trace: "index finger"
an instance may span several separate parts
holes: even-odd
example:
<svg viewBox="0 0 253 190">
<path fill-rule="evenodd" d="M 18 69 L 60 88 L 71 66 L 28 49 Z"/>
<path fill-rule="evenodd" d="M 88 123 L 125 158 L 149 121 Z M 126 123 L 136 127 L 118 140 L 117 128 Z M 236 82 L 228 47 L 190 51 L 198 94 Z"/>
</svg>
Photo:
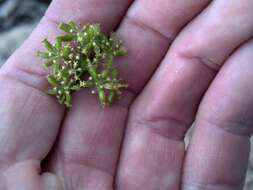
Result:
<svg viewBox="0 0 253 190">
<path fill-rule="evenodd" d="M 1 153 L 0 158 L 0 170 L 8 167 L 17 162 L 28 160 L 37 160 L 41 161 L 47 154 L 54 143 L 64 112 L 64 108 L 57 104 L 55 100 L 44 93 L 44 91 L 47 87 L 47 82 L 44 77 L 47 73 L 43 68 L 40 60 L 36 56 L 36 52 L 41 48 L 41 41 L 45 38 L 52 39 L 60 33 L 57 30 L 58 22 L 66 21 L 71 19 L 81 24 L 87 22 L 99 22 L 106 31 L 111 30 L 116 27 L 129 3 L 132 1 L 127 1 L 107 0 L 108 1 L 90 0 L 83 1 L 81 0 L 70 1 L 64 0 L 54 0 L 50 6 L 46 14 L 29 38 L 9 59 L 0 71 L 0 86 L 1 90 L 0 99 L 0 149 Z"/>
</svg>

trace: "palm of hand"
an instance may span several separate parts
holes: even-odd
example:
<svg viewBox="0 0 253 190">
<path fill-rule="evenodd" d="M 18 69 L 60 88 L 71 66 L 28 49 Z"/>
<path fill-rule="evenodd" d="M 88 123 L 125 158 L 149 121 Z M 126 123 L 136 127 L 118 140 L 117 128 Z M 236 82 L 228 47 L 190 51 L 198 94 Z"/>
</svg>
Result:
<svg viewBox="0 0 253 190">
<path fill-rule="evenodd" d="M 253 41 L 245 42 L 252 36 L 253 26 L 251 21 L 253 3 L 248 1 L 231 1 L 230 7 L 223 1 L 212 2 L 208 0 L 171 1 L 160 0 L 156 1 L 138 0 L 130 6 L 132 0 L 94 1 L 77 1 L 54 0 L 45 17 L 24 45 L 9 59 L 0 72 L 0 85 L 2 90 L 0 100 L 0 151 L 0 190 L 12 190 L 81 189 L 103 190 L 122 189 L 146 189 L 150 190 L 181 189 L 185 190 L 196 189 L 242 189 L 249 151 L 249 139 L 253 113 L 250 109 L 253 95 L 250 82 L 253 77 L 249 64 L 253 57 L 251 52 Z M 38 63 L 35 52 L 42 47 L 40 41 L 46 37 L 54 38 L 58 32 L 56 23 L 69 20 L 74 20 L 80 23 L 93 22 L 101 23 L 105 31 L 109 32 L 117 27 L 117 32 L 124 41 L 129 53 L 127 57 L 119 60 L 119 68 L 124 79 L 129 83 L 130 87 L 113 107 L 102 109 L 95 97 L 85 90 L 75 94 L 72 108 L 66 112 L 55 100 L 44 93 L 47 86 L 45 79 L 45 72 Z M 194 120 L 198 106 L 199 111 L 196 117 L 196 125 L 190 147 L 186 155 L 183 140 L 185 133 Z M 200 101 L 212 81 L 213 82 L 199 108 Z M 241 47 L 231 56 L 232 52 L 239 47 Z M 218 69 L 222 68 L 216 77 Z"/>
</svg>

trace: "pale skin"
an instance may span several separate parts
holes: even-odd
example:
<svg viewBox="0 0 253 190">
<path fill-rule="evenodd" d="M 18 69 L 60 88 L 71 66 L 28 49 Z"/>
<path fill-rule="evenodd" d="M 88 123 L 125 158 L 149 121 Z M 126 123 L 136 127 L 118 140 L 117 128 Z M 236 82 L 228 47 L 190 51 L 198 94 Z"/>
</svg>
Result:
<svg viewBox="0 0 253 190">
<path fill-rule="evenodd" d="M 0 190 L 137 190 L 141 189 L 150 190 L 239 190 L 243 188 L 250 147 L 249 139 L 252 133 L 253 113 L 253 40 L 253 0 L 218 0 L 214 1 L 206 0 L 127 0 L 54 0 L 39 25 L 23 45 L 9 59 L 0 71 Z M 56 100 L 45 93 L 48 85 L 45 79 L 46 72 L 42 66 L 43 62 L 35 56 L 37 51 L 42 49 L 41 41 L 45 38 L 52 40 L 59 34 L 57 23 L 73 20 L 81 24 L 99 22 L 106 33 L 115 30 L 123 41 L 129 53 L 127 57 L 117 60 L 121 75 L 130 87 L 111 108 L 102 108 L 97 99 L 90 91 L 84 90 L 74 95 L 73 107 L 68 110 L 58 104 Z M 182 138 L 195 120 L 195 127 L 187 152 Z"/>
</svg>

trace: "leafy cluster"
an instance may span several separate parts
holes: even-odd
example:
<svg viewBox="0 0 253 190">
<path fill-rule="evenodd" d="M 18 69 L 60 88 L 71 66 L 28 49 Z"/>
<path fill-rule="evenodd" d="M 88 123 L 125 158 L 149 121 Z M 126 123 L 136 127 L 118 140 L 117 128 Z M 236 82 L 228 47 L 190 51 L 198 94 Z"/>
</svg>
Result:
<svg viewBox="0 0 253 190">
<path fill-rule="evenodd" d="M 122 43 L 114 32 L 108 38 L 101 30 L 100 25 L 96 24 L 89 24 L 79 27 L 76 23 L 72 22 L 60 24 L 59 28 L 67 34 L 57 37 L 54 44 L 51 44 L 46 38 L 43 43 L 47 51 L 43 52 L 38 52 L 38 56 L 45 60 L 45 67 L 52 70 L 47 77 L 50 87 L 48 94 L 55 96 L 61 104 L 65 104 L 69 108 L 72 104 L 72 96 L 73 92 L 86 88 L 91 89 L 91 94 L 97 94 L 100 102 L 104 106 L 111 105 L 115 99 L 121 95 L 123 89 L 127 88 L 127 85 L 123 83 L 121 78 L 119 76 L 118 71 L 114 66 L 114 57 L 126 55 L 126 51 L 122 45 Z"/>
</svg>

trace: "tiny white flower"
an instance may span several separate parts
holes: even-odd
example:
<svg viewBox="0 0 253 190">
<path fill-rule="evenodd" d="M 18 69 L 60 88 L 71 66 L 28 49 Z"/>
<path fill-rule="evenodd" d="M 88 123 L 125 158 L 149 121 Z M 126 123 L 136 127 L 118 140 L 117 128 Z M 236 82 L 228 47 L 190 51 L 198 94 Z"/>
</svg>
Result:
<svg viewBox="0 0 253 190">
<path fill-rule="evenodd" d="M 72 52 L 71 55 L 70 53 L 68 57 L 71 59 L 72 59 L 74 55 L 73 54 Z"/>
<path fill-rule="evenodd" d="M 78 39 L 76 39 L 80 42 L 83 41 L 83 37 L 78 37 Z"/>
<path fill-rule="evenodd" d="M 76 67 L 77 67 L 78 63 L 79 62 L 74 62 L 73 66 Z"/>
</svg>

